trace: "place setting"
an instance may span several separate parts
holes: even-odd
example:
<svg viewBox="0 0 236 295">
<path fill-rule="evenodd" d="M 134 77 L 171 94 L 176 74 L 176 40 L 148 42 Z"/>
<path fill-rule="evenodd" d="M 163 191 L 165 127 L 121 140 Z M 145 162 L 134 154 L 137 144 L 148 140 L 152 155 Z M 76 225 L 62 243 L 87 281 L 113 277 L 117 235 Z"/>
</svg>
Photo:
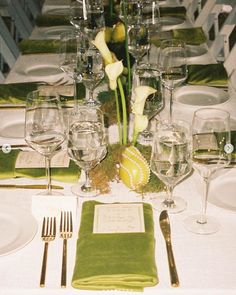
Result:
<svg viewBox="0 0 236 295">
<path fill-rule="evenodd" d="M 0 225 L 2 236 L 0 243 L 0 256 L 3 279 L 0 285 L 0 293 L 42 292 L 51 295 L 58 291 L 67 294 L 107 293 L 127 294 L 139 292 L 146 294 L 166 293 L 181 294 L 205 294 L 215 290 L 230 295 L 235 286 L 234 274 L 234 232 L 236 201 L 234 192 L 235 166 L 235 119 L 233 87 L 234 75 L 212 55 L 207 43 L 208 37 L 203 28 L 194 26 L 187 3 L 176 1 L 175 6 L 168 1 L 107 1 L 97 0 L 79 1 L 45 0 L 40 13 L 35 18 L 35 28 L 30 36 L 19 41 L 20 55 L 0 88 L 0 192 L 1 196 Z M 227 281 L 220 270 L 227 272 Z"/>
</svg>

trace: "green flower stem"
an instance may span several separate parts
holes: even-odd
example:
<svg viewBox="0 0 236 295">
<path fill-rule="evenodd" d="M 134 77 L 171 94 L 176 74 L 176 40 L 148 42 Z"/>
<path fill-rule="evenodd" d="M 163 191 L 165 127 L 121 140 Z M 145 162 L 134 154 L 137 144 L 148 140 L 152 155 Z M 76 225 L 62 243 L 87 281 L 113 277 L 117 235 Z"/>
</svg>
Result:
<svg viewBox="0 0 236 295">
<path fill-rule="evenodd" d="M 122 135 L 121 121 L 120 114 L 120 106 L 119 99 L 117 91 L 117 90 L 116 88 L 114 92 L 115 92 L 116 107 L 117 119 L 118 128 L 119 136 L 119 143 L 122 145 L 123 140 Z"/>
<path fill-rule="evenodd" d="M 120 78 L 118 78 L 118 85 L 120 93 L 121 101 L 122 110 L 123 126 L 123 144 L 126 145 L 127 143 L 127 112 L 126 101 L 123 86 Z"/>
<path fill-rule="evenodd" d="M 127 64 L 128 74 L 128 95 L 132 94 L 131 93 L 132 86 L 131 83 L 131 70 L 130 57 L 128 49 L 128 26 L 127 13 L 126 9 L 127 1 L 124 0 L 123 7 L 124 18 L 125 32 L 125 48 Z"/>
<path fill-rule="evenodd" d="M 135 146 L 137 142 L 137 137 L 138 139 L 139 132 L 134 132 L 133 137 L 133 145 Z"/>
<path fill-rule="evenodd" d="M 113 7 L 114 5 L 113 0 L 109 0 L 109 12 L 111 19 L 113 15 Z"/>
</svg>

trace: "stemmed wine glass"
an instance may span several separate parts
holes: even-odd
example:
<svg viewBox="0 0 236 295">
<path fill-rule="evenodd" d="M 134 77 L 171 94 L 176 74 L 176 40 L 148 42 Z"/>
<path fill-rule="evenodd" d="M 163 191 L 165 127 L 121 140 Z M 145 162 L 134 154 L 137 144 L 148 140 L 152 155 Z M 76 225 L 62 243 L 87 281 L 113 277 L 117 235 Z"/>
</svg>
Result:
<svg viewBox="0 0 236 295">
<path fill-rule="evenodd" d="M 159 51 L 159 65 L 161 70 L 162 76 L 162 81 L 164 88 L 168 90 L 170 94 L 169 113 L 169 120 L 172 121 L 172 115 L 173 93 L 174 89 L 186 80 L 187 76 L 186 47 L 184 41 L 172 39 L 162 40 Z"/>
<path fill-rule="evenodd" d="M 104 77 L 104 67 L 102 55 L 100 53 L 95 47 L 91 47 L 89 40 L 84 39 L 84 41 L 78 49 L 77 60 L 77 72 L 78 76 L 77 79 L 80 79 L 89 91 L 89 97 L 86 101 L 86 104 L 90 106 L 99 106 L 100 102 L 94 98 L 94 91 L 95 89 Z"/>
<path fill-rule="evenodd" d="M 142 63 L 134 70 L 133 81 L 133 87 L 134 89 L 138 86 L 142 85 L 151 87 L 156 89 L 156 93 L 150 95 L 146 100 L 144 107 L 144 114 L 148 116 L 149 124 L 145 130 L 139 134 L 138 141 L 144 143 L 148 143 L 152 141 L 153 137 L 153 133 L 150 129 L 151 121 L 159 112 L 162 108 L 164 104 L 162 93 L 162 89 L 160 73 L 157 67 L 151 67 L 150 64 Z"/>
<path fill-rule="evenodd" d="M 77 84 L 80 83 L 81 78 L 78 78 L 77 59 L 77 52 L 78 48 L 83 41 L 84 39 L 81 33 L 76 31 L 77 30 L 70 30 L 72 31 L 63 32 L 60 36 L 59 57 L 59 66 L 62 71 L 65 72 L 68 77 L 73 79 L 74 83 L 74 96 L 75 106 L 77 103 L 77 99 L 82 96 L 78 93 L 78 89 Z"/>
<path fill-rule="evenodd" d="M 78 184 L 72 187 L 72 191 L 73 193 L 82 197 L 87 197 L 96 196 L 99 192 L 94 188 L 92 186 L 89 177 L 89 173 L 95 166 L 99 164 L 106 155 L 107 151 L 107 143 L 106 136 L 103 119 L 103 115 L 99 109 L 95 107 L 92 108 L 88 106 L 84 105 L 80 105 L 75 112 L 72 113 L 71 117 L 71 121 L 69 129 L 68 144 L 68 152 L 69 156 L 80 168 L 84 170 L 86 179 L 84 184 L 82 186 Z"/>
<path fill-rule="evenodd" d="M 181 197 L 172 197 L 174 186 L 183 179 L 191 172 L 190 149 L 189 125 L 183 121 L 172 121 L 172 124 L 168 121 L 164 121 L 159 123 L 154 137 L 150 165 L 150 169 L 158 178 L 164 182 L 167 188 L 167 192 L 166 196 L 153 199 L 153 207 L 158 210 L 167 210 L 171 213 L 175 213 L 183 211 L 186 207 L 186 203 Z"/>
<path fill-rule="evenodd" d="M 204 181 L 205 185 L 205 192 L 202 198 L 202 210 L 201 214 L 188 217 L 184 222 L 185 226 L 189 231 L 200 234 L 210 234 L 219 230 L 219 222 L 213 217 L 206 215 L 208 192 L 210 179 L 212 174 L 219 169 L 225 167 L 230 163 L 231 155 L 233 149 L 230 140 L 230 116 L 228 112 L 217 108 L 202 108 L 195 111 L 192 124 L 192 154 L 191 156 L 194 169 L 200 174 Z"/>
<path fill-rule="evenodd" d="M 89 40 L 94 40 L 95 37 L 100 30 L 105 27 L 104 7 L 103 2 L 102 0 L 76 0 L 78 1 L 73 1 L 70 6 L 70 21 L 73 26 L 78 30 L 85 34 Z"/>
<path fill-rule="evenodd" d="M 46 169 L 46 173 L 48 181 L 47 186 L 47 191 L 40 194 L 49 195 L 55 195 L 60 193 L 52 192 L 51 185 L 51 171 L 50 167 L 51 159 L 54 153 L 59 149 L 66 138 L 66 136 L 62 114 L 59 100 L 57 95 L 52 93 L 46 94 L 45 91 L 42 95 L 39 90 L 35 90 L 37 91 L 30 92 L 27 96 L 25 118 L 25 140 L 29 146 L 39 153 L 45 157 Z"/>
</svg>

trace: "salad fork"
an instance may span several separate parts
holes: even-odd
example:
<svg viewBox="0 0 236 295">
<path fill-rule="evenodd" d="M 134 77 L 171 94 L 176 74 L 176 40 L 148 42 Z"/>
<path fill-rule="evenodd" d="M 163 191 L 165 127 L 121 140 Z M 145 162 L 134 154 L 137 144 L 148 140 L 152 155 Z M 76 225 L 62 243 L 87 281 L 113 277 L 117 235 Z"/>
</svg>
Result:
<svg viewBox="0 0 236 295">
<path fill-rule="evenodd" d="M 45 242 L 44 249 L 43 259 L 41 272 L 40 283 L 40 287 L 44 287 L 45 285 L 46 270 L 47 260 L 48 248 L 49 242 L 54 240 L 56 236 L 56 218 L 54 217 L 50 217 L 45 218 L 44 216 L 42 228 L 41 239 Z"/>
<path fill-rule="evenodd" d="M 71 238 L 72 237 L 73 229 L 72 212 L 64 211 L 65 212 L 61 212 L 60 227 L 60 236 L 63 240 L 63 248 L 62 263 L 61 282 L 61 287 L 66 287 L 67 273 L 67 239 Z"/>
</svg>

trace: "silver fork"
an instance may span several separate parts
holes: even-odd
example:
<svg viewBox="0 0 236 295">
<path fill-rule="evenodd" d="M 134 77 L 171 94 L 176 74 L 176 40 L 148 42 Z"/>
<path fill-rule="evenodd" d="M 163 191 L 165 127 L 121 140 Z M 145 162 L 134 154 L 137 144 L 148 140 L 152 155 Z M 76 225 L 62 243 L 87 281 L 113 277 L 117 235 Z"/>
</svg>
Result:
<svg viewBox="0 0 236 295">
<path fill-rule="evenodd" d="M 73 229 L 72 212 L 64 211 L 65 212 L 61 212 L 60 229 L 60 236 L 63 240 L 63 248 L 62 263 L 61 282 L 61 287 L 66 287 L 67 275 L 67 239 L 71 238 L 72 237 Z"/>
<path fill-rule="evenodd" d="M 43 259 L 41 271 L 40 283 L 40 287 L 44 287 L 45 285 L 46 270 L 47 260 L 48 248 L 49 242 L 54 240 L 56 236 L 56 218 L 54 217 L 50 217 L 45 218 L 44 216 L 42 228 L 41 239 L 45 242 L 44 249 Z"/>
</svg>

